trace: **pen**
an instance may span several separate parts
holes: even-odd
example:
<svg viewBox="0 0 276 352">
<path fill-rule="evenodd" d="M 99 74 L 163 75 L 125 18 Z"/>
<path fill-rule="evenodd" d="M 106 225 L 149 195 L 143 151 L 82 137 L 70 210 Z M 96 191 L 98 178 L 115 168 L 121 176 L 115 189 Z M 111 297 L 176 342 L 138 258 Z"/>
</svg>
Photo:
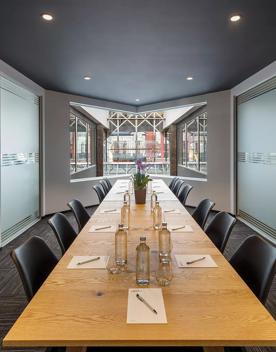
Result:
<svg viewBox="0 0 276 352">
<path fill-rule="evenodd" d="M 204 260 L 206 257 L 205 256 L 191 261 L 187 261 L 186 263 L 187 265 L 191 264 Z"/>
<path fill-rule="evenodd" d="M 142 297 L 137 293 L 136 295 L 137 299 L 138 299 L 143 303 L 155 314 L 157 314 L 157 312 L 148 302 L 147 303 L 143 297 Z"/>
<path fill-rule="evenodd" d="M 80 265 L 88 263 L 99 260 L 100 258 L 101 257 L 97 257 L 90 259 L 80 262 L 77 263 L 77 265 Z"/>
<path fill-rule="evenodd" d="M 185 228 L 186 225 L 178 227 L 175 228 L 172 228 L 172 231 L 175 231 L 180 229 Z"/>
<path fill-rule="evenodd" d="M 104 213 L 107 213 L 116 211 L 118 209 L 112 209 L 108 210 L 105 210 Z"/>
<path fill-rule="evenodd" d="M 164 210 L 165 213 L 167 213 L 175 211 L 175 209 L 170 209 L 172 210 Z"/>
<path fill-rule="evenodd" d="M 106 229 L 112 227 L 110 226 L 111 225 L 107 226 L 95 228 L 96 232 L 98 230 L 101 230 Z"/>
</svg>

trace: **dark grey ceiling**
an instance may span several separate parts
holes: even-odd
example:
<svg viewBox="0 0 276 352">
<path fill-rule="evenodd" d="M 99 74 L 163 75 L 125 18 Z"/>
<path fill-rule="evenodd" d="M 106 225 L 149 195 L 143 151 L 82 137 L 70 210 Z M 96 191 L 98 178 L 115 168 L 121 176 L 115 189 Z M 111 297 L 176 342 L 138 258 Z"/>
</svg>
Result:
<svg viewBox="0 0 276 352">
<path fill-rule="evenodd" d="M 166 100 L 230 88 L 276 59 L 276 47 L 275 43 L 276 31 L 276 0 L 260 0 L 54 0 L 0 0 L 0 58 L 14 67 L 45 88 L 136 105 Z M 50 12 L 56 17 L 52 23 L 44 23 L 39 16 L 43 12 Z M 243 16 L 241 23 L 229 23 L 229 16 L 237 12 Z M 84 81 L 82 77 L 88 74 L 92 75 L 91 81 Z M 195 76 L 193 81 L 187 82 L 186 76 Z M 140 98 L 140 103 L 135 102 L 135 98 Z"/>
</svg>

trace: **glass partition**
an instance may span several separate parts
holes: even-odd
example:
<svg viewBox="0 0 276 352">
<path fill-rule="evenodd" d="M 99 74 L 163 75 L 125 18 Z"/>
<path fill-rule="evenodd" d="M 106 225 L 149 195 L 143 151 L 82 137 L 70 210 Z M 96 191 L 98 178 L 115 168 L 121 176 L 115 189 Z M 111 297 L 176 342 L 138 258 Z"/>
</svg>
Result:
<svg viewBox="0 0 276 352">
<path fill-rule="evenodd" d="M 39 98 L 28 91 L 5 79 L 0 77 L 0 92 L 1 106 L 0 110 L 1 126 L 1 236 L 0 240 L 2 246 L 6 244 L 33 224 L 40 216 L 39 167 Z"/>
</svg>

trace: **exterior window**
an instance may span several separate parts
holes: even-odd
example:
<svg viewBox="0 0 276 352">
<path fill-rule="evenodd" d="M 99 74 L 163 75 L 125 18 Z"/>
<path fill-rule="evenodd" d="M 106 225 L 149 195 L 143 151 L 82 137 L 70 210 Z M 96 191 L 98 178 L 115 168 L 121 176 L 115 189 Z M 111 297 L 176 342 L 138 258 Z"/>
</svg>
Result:
<svg viewBox="0 0 276 352">
<path fill-rule="evenodd" d="M 163 131 L 163 123 L 164 117 L 162 112 L 152 112 L 141 114 L 131 114 L 120 112 L 110 112 L 109 120 L 110 126 L 105 144 L 106 152 L 105 151 L 104 171 L 105 175 L 118 174 L 128 174 L 134 172 L 136 167 L 134 162 L 138 159 L 141 159 L 148 165 L 147 172 L 151 174 L 169 174 L 170 170 L 169 163 L 169 145 L 167 133 Z"/>
<path fill-rule="evenodd" d="M 183 147 L 182 150 L 183 151 L 182 164 L 189 169 L 197 171 L 202 173 L 207 174 L 207 113 L 203 113 L 202 115 L 198 116 L 184 124 L 182 132 Z"/>
<path fill-rule="evenodd" d="M 90 167 L 94 164 L 95 147 L 95 128 L 93 123 L 88 121 L 88 119 L 82 118 L 77 114 L 71 113 L 70 116 L 70 173 L 72 174 L 76 172 L 84 170 Z"/>
</svg>

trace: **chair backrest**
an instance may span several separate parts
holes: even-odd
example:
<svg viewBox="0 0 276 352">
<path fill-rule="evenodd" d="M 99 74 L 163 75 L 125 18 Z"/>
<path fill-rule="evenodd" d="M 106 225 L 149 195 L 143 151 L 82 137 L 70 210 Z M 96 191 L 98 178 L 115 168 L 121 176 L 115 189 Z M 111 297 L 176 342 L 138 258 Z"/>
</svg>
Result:
<svg viewBox="0 0 276 352">
<path fill-rule="evenodd" d="M 215 203 L 214 203 L 208 199 L 205 199 L 201 201 L 196 208 L 193 213 L 192 216 L 202 229 L 203 229 L 207 220 L 209 214 L 213 207 L 214 207 Z"/>
<path fill-rule="evenodd" d="M 232 230 L 236 222 L 235 218 L 229 214 L 225 212 L 218 212 L 220 213 L 216 214 L 208 226 L 206 227 L 205 232 L 215 245 L 221 252 L 223 252 Z"/>
<path fill-rule="evenodd" d="M 63 255 L 70 246 L 77 236 L 76 232 L 64 214 L 60 213 L 58 213 L 54 215 L 48 220 L 48 223 L 51 227 L 55 234 L 58 242 L 61 248 L 62 253 Z"/>
<path fill-rule="evenodd" d="M 183 180 L 178 179 L 175 183 L 175 184 L 172 189 L 172 191 L 176 196 L 179 191 L 181 187 L 184 182 Z"/>
<path fill-rule="evenodd" d="M 241 245 L 230 260 L 230 263 L 262 303 L 265 303 L 272 283 L 273 278 L 276 272 L 276 247 L 267 241 L 255 235 L 247 238 Z"/>
<path fill-rule="evenodd" d="M 106 196 L 109 191 L 109 189 L 105 181 L 104 180 L 100 180 L 100 182 L 99 182 L 101 186 L 104 193 L 104 196 Z"/>
<path fill-rule="evenodd" d="M 185 206 L 186 205 L 186 201 L 188 196 L 190 192 L 193 188 L 194 187 L 188 184 L 184 184 L 182 188 L 180 190 L 178 194 L 178 198 L 181 203 Z"/>
<path fill-rule="evenodd" d="M 93 188 L 96 193 L 98 197 L 99 203 L 101 203 L 105 197 L 105 196 L 102 189 L 101 189 L 99 185 L 94 185 Z"/>
<path fill-rule="evenodd" d="M 109 179 L 107 178 L 102 179 L 105 181 L 109 188 L 109 191 L 112 187 L 112 185 Z"/>
<path fill-rule="evenodd" d="M 174 177 L 171 181 L 168 187 L 172 190 L 173 186 L 174 188 L 175 183 L 179 178 L 180 177 Z"/>
<path fill-rule="evenodd" d="M 68 203 L 69 208 L 71 209 L 75 217 L 78 224 L 79 231 L 83 230 L 82 229 L 86 224 L 90 218 L 90 217 L 87 211 L 79 200 L 74 199 Z"/>
<path fill-rule="evenodd" d="M 34 236 L 11 252 L 11 257 L 15 264 L 21 278 L 26 295 L 29 301 L 33 297 L 50 273 L 58 262 L 58 260 L 54 254 L 45 242 L 40 237 Z"/>
</svg>

